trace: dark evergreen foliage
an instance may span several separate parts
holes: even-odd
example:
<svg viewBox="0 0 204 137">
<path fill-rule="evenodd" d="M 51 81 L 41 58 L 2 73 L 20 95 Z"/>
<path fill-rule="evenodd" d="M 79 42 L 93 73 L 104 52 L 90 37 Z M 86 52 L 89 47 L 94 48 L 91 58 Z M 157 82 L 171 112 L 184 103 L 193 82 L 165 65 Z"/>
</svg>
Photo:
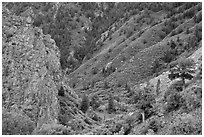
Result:
<svg viewBox="0 0 204 137">
<path fill-rule="evenodd" d="M 115 112 L 114 99 L 112 95 L 110 93 L 108 101 L 108 106 L 107 110 L 110 115 L 112 113 Z"/>
<path fill-rule="evenodd" d="M 61 86 L 59 90 L 58 91 L 58 96 L 64 96 L 65 95 L 64 91 L 65 92 L 62 86 Z"/>
<path fill-rule="evenodd" d="M 85 94 L 84 94 L 82 98 L 82 101 L 80 106 L 80 110 L 84 113 L 86 113 L 86 112 L 89 108 L 90 103 L 89 100 L 88 96 Z"/>
<path fill-rule="evenodd" d="M 100 105 L 99 98 L 97 95 L 95 95 L 91 98 L 90 105 L 91 106 L 92 106 L 95 111 Z"/>
</svg>

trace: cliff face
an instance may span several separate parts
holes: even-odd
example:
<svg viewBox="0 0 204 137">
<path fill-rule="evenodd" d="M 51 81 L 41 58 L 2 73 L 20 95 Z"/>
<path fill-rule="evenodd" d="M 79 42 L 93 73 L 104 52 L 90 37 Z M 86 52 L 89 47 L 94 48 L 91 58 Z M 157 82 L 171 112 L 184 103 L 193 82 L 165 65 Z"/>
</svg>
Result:
<svg viewBox="0 0 204 137">
<path fill-rule="evenodd" d="M 31 120 L 35 122 L 37 127 L 39 127 L 43 124 L 50 123 L 56 123 L 59 110 L 59 105 L 57 97 L 58 88 L 61 75 L 60 68 L 59 58 L 60 56 L 58 48 L 55 44 L 54 40 L 51 39 L 49 35 L 44 35 L 41 29 L 37 28 L 33 28 L 31 25 L 32 19 L 32 10 L 28 10 L 25 12 L 23 17 L 20 17 L 12 15 L 5 9 L 3 9 L 3 27 L 2 52 L 2 67 L 3 71 L 2 76 L 3 83 L 2 94 L 3 109 L 11 110 L 16 111 L 22 111 L 31 118 Z"/>
<path fill-rule="evenodd" d="M 80 130 L 87 128 L 91 128 L 95 122 L 78 109 L 80 99 L 73 89 L 69 87 L 68 79 L 62 75 L 60 64 L 60 52 L 53 39 L 51 39 L 50 35 L 44 35 L 41 29 L 32 26 L 32 17 L 34 16 L 32 9 L 28 9 L 19 16 L 11 15 L 8 10 L 4 8 L 3 11 L 3 28 L 2 61 L 2 65 L 3 72 L 2 76 L 3 82 L 2 94 L 3 110 L 3 134 L 72 134 Z M 28 129 L 23 123 L 28 123 L 30 128 Z M 12 121 L 17 124 L 17 129 L 15 126 Z M 60 128 L 60 133 L 57 132 Z M 15 130 L 11 129 L 15 128 Z"/>
</svg>

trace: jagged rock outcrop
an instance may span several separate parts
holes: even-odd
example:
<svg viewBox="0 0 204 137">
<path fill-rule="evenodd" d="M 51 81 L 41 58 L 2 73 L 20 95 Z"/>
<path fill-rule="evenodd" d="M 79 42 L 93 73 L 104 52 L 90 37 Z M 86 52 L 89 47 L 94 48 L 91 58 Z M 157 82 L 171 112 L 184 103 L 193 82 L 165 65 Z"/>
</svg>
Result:
<svg viewBox="0 0 204 137">
<path fill-rule="evenodd" d="M 33 13 L 31 8 L 27 10 L 19 16 L 12 15 L 6 8 L 3 8 L 3 37 L 2 52 L 3 72 L 2 76 L 3 82 L 2 94 L 3 108 L 6 112 L 17 113 L 21 113 L 22 117 L 25 116 L 29 118 L 31 123 L 33 122 L 35 126 L 35 130 L 32 134 L 55 134 L 51 125 L 62 124 L 66 127 L 63 127 L 62 125 L 54 126 L 55 130 L 61 127 L 63 131 L 67 127 L 71 127 L 71 130 L 79 131 L 87 128 L 91 128 L 91 125 L 98 124 L 78 109 L 80 101 L 80 99 L 73 89 L 70 88 L 67 82 L 68 81 L 62 74 L 60 66 L 60 52 L 53 39 L 51 39 L 50 35 L 44 35 L 41 29 L 36 27 L 34 28 L 32 24 Z M 64 93 L 59 96 L 59 90 L 62 89 Z M 6 119 L 4 123 L 9 123 Z M 45 129 L 50 131 L 43 132 Z M 14 133 L 4 133 L 7 134 L 16 134 Z M 46 128 L 50 126 L 50 128 Z"/>
<path fill-rule="evenodd" d="M 19 17 L 11 14 L 3 8 L 3 35 L 2 53 L 3 75 L 2 73 L 3 85 L 2 93 L 3 99 L 3 108 L 9 110 L 20 110 L 30 117 L 31 120 L 35 122 L 37 127 L 39 127 L 44 124 L 51 123 L 56 123 L 58 115 L 59 109 L 59 105 L 57 97 L 58 88 L 57 87 L 61 76 L 59 59 L 60 55 L 59 51 L 55 43 L 50 37 L 49 35 L 44 35 L 41 29 L 37 28 L 33 28 L 30 23 L 31 23 L 32 16 Z M 27 9 L 31 11 L 26 11 L 28 16 L 31 12 L 32 13 L 31 9 Z"/>
</svg>

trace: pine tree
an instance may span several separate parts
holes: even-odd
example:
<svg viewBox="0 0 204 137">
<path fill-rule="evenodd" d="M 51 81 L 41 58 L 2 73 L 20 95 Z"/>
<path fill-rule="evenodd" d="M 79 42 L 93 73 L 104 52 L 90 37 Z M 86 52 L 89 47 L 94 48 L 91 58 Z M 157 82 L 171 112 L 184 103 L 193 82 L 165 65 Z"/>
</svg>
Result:
<svg viewBox="0 0 204 137">
<path fill-rule="evenodd" d="M 128 84 L 129 83 L 126 83 L 125 88 L 127 91 L 127 97 L 131 97 L 134 93 L 134 92 Z"/>
<path fill-rule="evenodd" d="M 87 95 L 85 94 L 84 93 L 81 104 L 80 107 L 81 105 L 80 110 L 84 113 L 86 113 L 87 109 L 88 111 L 89 105 L 89 99 Z"/>
<path fill-rule="evenodd" d="M 156 95 L 159 95 L 160 85 L 161 82 L 160 79 L 158 79 L 156 87 Z"/>
<path fill-rule="evenodd" d="M 114 102 L 114 100 L 111 94 L 109 95 L 108 106 L 108 112 L 109 114 L 115 111 Z"/>
<path fill-rule="evenodd" d="M 90 107 L 91 105 L 94 110 L 98 108 L 100 106 L 99 99 L 97 95 L 95 95 L 91 98 Z"/>
<path fill-rule="evenodd" d="M 191 80 L 193 77 L 194 76 L 190 73 L 194 73 L 194 72 L 193 68 L 195 63 L 193 59 L 188 59 L 184 58 L 177 61 L 173 62 L 172 63 L 174 67 L 170 70 L 171 72 L 168 77 L 170 78 L 168 79 L 174 80 L 176 78 L 181 78 L 183 85 L 185 85 L 185 79 Z"/>
<path fill-rule="evenodd" d="M 152 73 L 154 74 L 155 72 L 157 76 L 158 70 L 159 66 L 160 68 L 160 63 L 158 59 L 155 59 L 153 62 L 152 69 Z"/>
</svg>

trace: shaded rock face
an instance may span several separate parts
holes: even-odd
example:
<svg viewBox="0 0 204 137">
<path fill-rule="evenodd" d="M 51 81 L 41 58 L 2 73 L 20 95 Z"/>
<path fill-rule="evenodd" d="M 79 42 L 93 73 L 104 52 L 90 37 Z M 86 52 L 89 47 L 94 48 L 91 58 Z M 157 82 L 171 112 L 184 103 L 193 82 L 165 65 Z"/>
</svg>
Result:
<svg viewBox="0 0 204 137">
<path fill-rule="evenodd" d="M 2 28 L 3 29 L 2 33 L 3 37 L 2 42 L 2 82 L 3 80 L 2 97 L 3 109 L 12 110 L 20 110 L 30 117 L 32 121 L 35 121 L 37 127 L 39 127 L 43 124 L 56 123 L 58 115 L 59 109 L 59 105 L 57 97 L 59 81 L 60 81 L 61 75 L 59 59 L 60 55 L 59 51 L 53 40 L 47 35 L 42 34 L 42 30 L 38 28 L 33 28 L 29 22 L 24 21 L 30 16 L 24 17 L 20 17 L 12 15 L 4 8 L 2 17 L 3 21 Z"/>
</svg>

